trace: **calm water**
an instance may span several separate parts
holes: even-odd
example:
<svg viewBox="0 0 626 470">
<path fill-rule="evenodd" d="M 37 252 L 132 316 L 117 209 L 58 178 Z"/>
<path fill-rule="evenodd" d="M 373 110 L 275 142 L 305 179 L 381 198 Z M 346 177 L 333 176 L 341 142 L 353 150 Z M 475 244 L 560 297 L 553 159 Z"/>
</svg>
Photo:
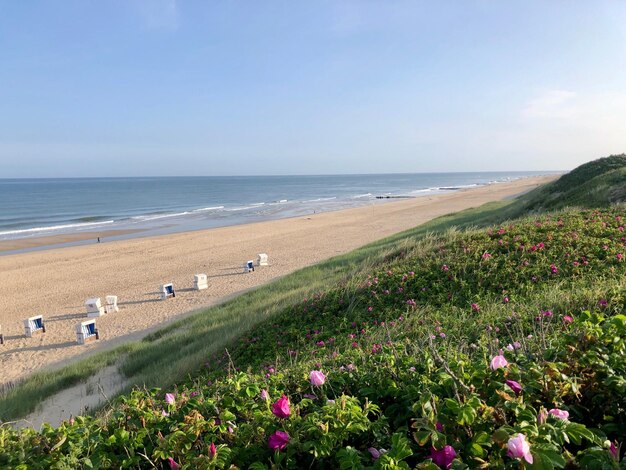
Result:
<svg viewBox="0 0 626 470">
<path fill-rule="evenodd" d="M 489 172 L 483 173 L 398 174 L 374 175 L 217 177 L 91 178 L 61 179 L 0 179 L 0 240 L 61 234 L 83 231 L 122 229 L 135 229 L 148 230 L 150 234 L 181 231 L 245 223 L 386 202 L 394 199 L 380 199 L 381 196 L 399 196 L 418 197 L 541 174 L 546 172 Z"/>
</svg>

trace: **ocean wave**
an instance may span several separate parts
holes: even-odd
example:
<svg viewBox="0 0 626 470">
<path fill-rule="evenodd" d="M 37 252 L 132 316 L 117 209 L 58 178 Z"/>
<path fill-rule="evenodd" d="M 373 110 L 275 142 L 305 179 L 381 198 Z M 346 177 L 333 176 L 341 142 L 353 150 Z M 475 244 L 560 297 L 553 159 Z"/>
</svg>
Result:
<svg viewBox="0 0 626 470">
<path fill-rule="evenodd" d="M 146 221 L 159 220 L 157 219 L 176 217 L 190 214 L 190 212 L 186 211 L 185 212 L 157 215 L 150 215 L 138 216 L 132 217 L 132 219 L 142 221 Z"/>
<path fill-rule="evenodd" d="M 39 227 L 24 229 L 17 230 L 5 231 L 0 232 L 0 236 L 9 235 L 13 235 L 31 233 L 51 231 L 67 229 L 85 228 L 91 226 L 97 226 L 114 223 L 114 220 L 108 220 L 108 221 L 85 223 L 71 224 L 66 224 L 53 226 L 43 227 Z"/>
<path fill-rule="evenodd" d="M 234 212 L 253 209 L 260 207 L 258 206 L 241 206 L 239 207 L 227 208 L 223 210 L 229 212 Z"/>
<path fill-rule="evenodd" d="M 302 203 L 319 202 L 331 200 L 338 199 L 335 197 L 328 197 L 324 198 L 319 198 L 315 199 L 307 200 L 302 201 Z"/>
<path fill-rule="evenodd" d="M 372 194 L 372 193 L 365 193 L 367 194 L 362 194 L 353 196 L 350 198 L 354 199 L 356 199 L 370 197 L 374 196 Z"/>
<path fill-rule="evenodd" d="M 215 206 L 211 207 L 201 208 L 193 210 L 193 212 L 202 212 L 216 210 L 224 209 L 224 206 Z"/>
</svg>

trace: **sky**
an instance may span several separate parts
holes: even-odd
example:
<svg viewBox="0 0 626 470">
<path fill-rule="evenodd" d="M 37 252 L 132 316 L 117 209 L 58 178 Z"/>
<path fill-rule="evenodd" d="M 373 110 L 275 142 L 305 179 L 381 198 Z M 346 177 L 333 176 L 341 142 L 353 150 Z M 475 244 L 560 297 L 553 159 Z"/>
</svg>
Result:
<svg viewBox="0 0 626 470">
<path fill-rule="evenodd" d="M 41 177 L 386 173 L 457 171 L 568 170 L 593 159 L 626 151 L 626 1 L 581 0 L 301 1 L 86 0 L 40 1 L 0 0 L 0 177 Z"/>
</svg>

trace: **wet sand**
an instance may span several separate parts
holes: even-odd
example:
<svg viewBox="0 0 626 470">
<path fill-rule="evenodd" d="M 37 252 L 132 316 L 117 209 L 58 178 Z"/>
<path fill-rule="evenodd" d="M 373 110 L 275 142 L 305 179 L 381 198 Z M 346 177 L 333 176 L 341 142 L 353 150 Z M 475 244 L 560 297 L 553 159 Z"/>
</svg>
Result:
<svg viewBox="0 0 626 470">
<path fill-rule="evenodd" d="M 119 230 L 97 231 L 86 232 L 58 235 L 17 239 L 13 240 L 6 240 L 0 241 L 0 253 L 10 251 L 25 250 L 53 245 L 67 244 L 90 240 L 94 243 L 98 243 L 98 237 L 104 242 L 109 237 L 113 237 L 127 235 L 144 231 L 142 230 L 129 230 Z"/>
</svg>

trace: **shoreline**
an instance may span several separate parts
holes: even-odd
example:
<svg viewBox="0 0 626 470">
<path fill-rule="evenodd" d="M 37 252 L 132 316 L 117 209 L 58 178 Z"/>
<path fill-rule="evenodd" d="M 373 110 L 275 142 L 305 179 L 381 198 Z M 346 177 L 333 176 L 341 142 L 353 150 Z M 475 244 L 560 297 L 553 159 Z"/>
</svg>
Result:
<svg viewBox="0 0 626 470">
<path fill-rule="evenodd" d="M 518 195 L 558 177 L 557 176 L 532 177 L 445 194 L 304 216 L 158 236 L 137 238 L 0 256 L 0 280 L 9 294 L 0 298 L 1 323 L 6 342 L 0 348 L 3 384 L 17 381 L 42 368 L 55 368 L 99 350 L 137 339 L 168 322 L 313 264 L 415 226 L 442 215 Z M 74 325 L 86 319 L 84 302 L 87 298 L 119 295 L 120 311 L 96 319 L 102 340 L 81 346 L 75 342 Z M 23 333 L 23 318 L 44 314 L 47 332 L 27 339 Z M 270 265 L 249 274 L 243 274 L 242 263 L 262 252 L 269 253 Z M 175 299 L 158 300 L 158 286 L 172 281 L 178 294 Z M 207 273 L 209 280 L 209 289 L 201 291 L 192 290 L 195 273 Z"/>
<path fill-rule="evenodd" d="M 238 202 L 228 199 L 228 188 L 222 188 L 226 193 L 206 194 L 200 199 L 186 199 L 177 205 L 157 211 L 152 206 L 141 209 L 141 202 L 129 202 L 140 205 L 129 211 L 119 198 L 112 201 L 110 210 L 104 211 L 98 208 L 93 208 L 74 214 L 74 218 L 58 219 L 50 227 L 43 218 L 38 223 L 36 214 L 32 224 L 23 227 L 7 226 L 0 230 L 0 255 L 14 254 L 95 243 L 98 237 L 107 239 L 107 241 L 155 236 L 305 216 L 317 213 L 328 212 L 388 203 L 396 200 L 445 195 L 451 192 L 511 182 L 530 177 L 548 176 L 555 173 L 523 172 L 463 173 L 423 174 L 407 174 L 398 180 L 397 175 L 376 175 L 381 181 L 367 181 L 366 175 L 345 176 L 339 178 L 356 178 L 350 191 L 343 185 L 331 180 L 329 192 L 317 187 L 315 177 L 309 182 L 306 177 L 292 177 L 314 184 L 315 189 L 298 193 L 288 188 L 268 186 L 267 177 L 260 177 L 250 183 L 261 183 L 269 194 L 257 194 L 251 199 L 264 201 L 252 203 L 249 195 Z M 8 212 L 19 218 L 20 207 L 8 207 Z M 149 195 L 155 196 L 153 187 L 148 187 Z M 199 183 L 191 181 L 196 190 Z M 28 205 L 22 210 L 30 210 Z M 410 176 L 411 184 L 406 182 Z M 425 175 L 431 175 L 430 181 Z M 164 181 L 171 186 L 172 182 Z"/>
</svg>

